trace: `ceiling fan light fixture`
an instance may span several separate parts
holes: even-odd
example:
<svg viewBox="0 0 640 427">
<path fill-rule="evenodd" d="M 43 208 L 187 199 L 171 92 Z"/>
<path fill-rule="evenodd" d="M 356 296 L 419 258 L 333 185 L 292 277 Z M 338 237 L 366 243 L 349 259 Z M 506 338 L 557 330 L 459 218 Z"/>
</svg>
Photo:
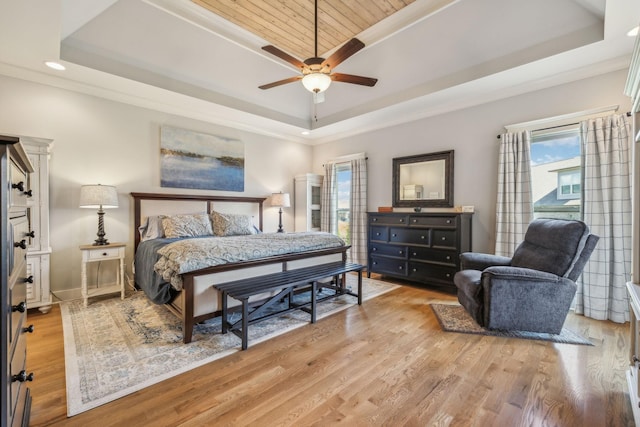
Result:
<svg viewBox="0 0 640 427">
<path fill-rule="evenodd" d="M 315 72 L 305 75 L 302 79 L 302 83 L 307 90 L 313 93 L 320 93 L 326 90 L 330 86 L 331 82 L 331 77 L 327 74 L 320 72 Z"/>
</svg>

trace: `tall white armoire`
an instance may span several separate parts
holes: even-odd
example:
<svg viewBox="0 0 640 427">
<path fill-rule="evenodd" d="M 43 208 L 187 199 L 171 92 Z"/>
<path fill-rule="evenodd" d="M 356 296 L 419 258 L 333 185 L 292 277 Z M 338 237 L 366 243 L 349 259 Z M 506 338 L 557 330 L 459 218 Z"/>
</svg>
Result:
<svg viewBox="0 0 640 427">
<path fill-rule="evenodd" d="M 19 137 L 21 142 L 34 168 L 35 172 L 29 175 L 29 187 L 32 191 L 32 196 L 27 198 L 27 213 L 32 233 L 26 254 L 27 276 L 31 279 L 27 284 L 27 308 L 38 308 L 41 312 L 46 313 L 51 309 L 52 299 L 50 291 L 50 258 L 52 250 L 50 246 L 49 234 L 49 159 L 52 140 L 48 139 L 27 137 Z"/>
<path fill-rule="evenodd" d="M 294 227 L 296 232 L 305 231 L 320 231 L 321 209 L 321 193 L 323 177 L 322 175 L 308 173 L 295 176 L 294 183 Z"/>
</svg>

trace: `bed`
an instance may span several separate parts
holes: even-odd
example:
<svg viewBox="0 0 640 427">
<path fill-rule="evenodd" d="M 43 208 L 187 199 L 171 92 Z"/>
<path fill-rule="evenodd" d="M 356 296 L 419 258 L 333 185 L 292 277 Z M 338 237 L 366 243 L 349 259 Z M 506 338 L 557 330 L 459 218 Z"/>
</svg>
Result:
<svg viewBox="0 0 640 427">
<path fill-rule="evenodd" d="M 329 241 L 326 247 L 318 248 L 316 244 L 300 244 L 296 252 L 289 252 L 286 239 L 300 235 L 310 237 L 310 233 L 263 233 L 263 206 L 266 198 L 155 193 L 133 193 L 132 195 L 134 210 L 134 240 L 135 244 L 134 271 L 136 286 L 142 289 L 153 302 L 164 305 L 181 319 L 183 327 L 183 343 L 191 343 L 194 324 L 220 315 L 222 306 L 219 292 L 213 288 L 214 284 L 337 261 L 346 261 L 348 246 Z M 195 237 L 189 236 L 189 241 L 176 236 L 160 237 L 148 232 L 155 220 L 169 216 L 173 218 L 202 213 L 214 220 L 217 216 L 251 218 L 254 238 L 247 234 L 246 238 L 261 241 L 255 245 L 268 249 L 258 251 L 248 259 L 233 257 L 216 265 L 205 266 L 200 259 L 187 261 L 193 265 L 183 271 L 175 268 L 163 278 L 152 267 L 163 257 L 180 256 L 201 251 L 191 249 L 190 245 L 203 244 L 208 248 L 221 246 L 220 241 L 228 241 L 232 247 L 245 245 L 243 236 L 213 237 L 204 235 Z M 276 238 L 275 243 L 266 243 L 270 237 Z M 204 258 L 218 258 L 206 254 Z M 255 299 L 270 296 L 265 294 Z M 141 226 L 146 235 L 140 233 Z"/>
</svg>

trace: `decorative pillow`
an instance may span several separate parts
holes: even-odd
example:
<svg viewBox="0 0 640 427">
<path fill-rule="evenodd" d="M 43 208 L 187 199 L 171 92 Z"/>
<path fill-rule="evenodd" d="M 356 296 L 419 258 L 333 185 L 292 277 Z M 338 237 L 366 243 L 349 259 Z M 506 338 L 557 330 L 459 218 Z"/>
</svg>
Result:
<svg viewBox="0 0 640 427">
<path fill-rule="evenodd" d="M 207 214 L 201 213 L 203 214 L 186 214 L 167 216 L 162 220 L 165 235 L 167 238 L 186 237 L 191 237 L 208 236 L 213 235 L 210 221 Z"/>
<path fill-rule="evenodd" d="M 210 215 L 214 233 L 217 236 L 223 237 L 224 236 L 243 235 L 256 234 L 256 230 L 254 226 L 250 215 L 232 214 L 224 214 L 214 211 Z"/>
<path fill-rule="evenodd" d="M 146 222 L 139 227 L 139 231 L 142 242 L 143 241 L 159 238 L 164 238 L 165 236 L 164 229 L 161 221 L 165 218 L 164 214 L 159 216 L 151 216 L 147 217 Z"/>
</svg>

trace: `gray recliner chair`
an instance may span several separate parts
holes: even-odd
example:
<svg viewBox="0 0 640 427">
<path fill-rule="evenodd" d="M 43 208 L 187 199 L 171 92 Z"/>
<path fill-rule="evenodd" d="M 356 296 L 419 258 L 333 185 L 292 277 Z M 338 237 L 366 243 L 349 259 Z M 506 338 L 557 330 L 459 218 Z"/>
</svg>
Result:
<svg viewBox="0 0 640 427">
<path fill-rule="evenodd" d="M 458 300 L 479 325 L 489 329 L 514 330 L 560 334 L 577 288 L 576 281 L 600 238 L 590 233 L 587 225 L 583 221 L 554 219 L 537 219 L 529 224 L 524 240 L 518 247 L 511 258 L 487 254 L 467 252 L 461 255 L 461 270 L 454 277 L 454 282 L 458 289 Z"/>
</svg>

